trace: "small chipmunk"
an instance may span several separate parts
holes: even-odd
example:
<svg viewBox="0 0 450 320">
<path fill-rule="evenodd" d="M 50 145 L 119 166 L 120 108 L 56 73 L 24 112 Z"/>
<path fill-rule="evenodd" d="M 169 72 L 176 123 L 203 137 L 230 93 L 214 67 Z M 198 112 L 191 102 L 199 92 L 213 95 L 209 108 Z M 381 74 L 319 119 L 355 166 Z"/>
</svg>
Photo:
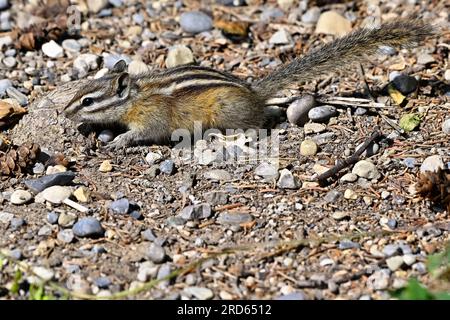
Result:
<svg viewBox="0 0 450 320">
<path fill-rule="evenodd" d="M 126 64 L 123 60 L 118 62 L 109 73 L 101 78 L 93 80 L 79 90 L 63 110 L 64 115 L 75 121 L 94 124 L 120 124 L 127 127 L 128 131 L 116 137 L 107 147 L 111 149 L 121 148 L 134 144 L 144 142 L 160 143 L 169 141 L 171 134 L 175 129 L 184 128 L 193 131 L 195 121 L 200 121 L 203 128 L 232 129 L 260 128 L 264 126 L 267 116 L 264 106 L 268 100 L 281 90 L 294 83 L 309 81 L 328 73 L 349 68 L 352 63 L 365 60 L 367 55 L 376 53 L 382 45 L 396 47 L 410 47 L 434 33 L 433 28 L 417 19 L 408 19 L 383 24 L 375 28 L 365 28 L 354 31 L 298 58 L 274 71 L 266 77 L 250 84 L 233 75 L 209 68 L 196 66 L 183 66 L 136 75 L 129 75 L 126 71 Z"/>
</svg>

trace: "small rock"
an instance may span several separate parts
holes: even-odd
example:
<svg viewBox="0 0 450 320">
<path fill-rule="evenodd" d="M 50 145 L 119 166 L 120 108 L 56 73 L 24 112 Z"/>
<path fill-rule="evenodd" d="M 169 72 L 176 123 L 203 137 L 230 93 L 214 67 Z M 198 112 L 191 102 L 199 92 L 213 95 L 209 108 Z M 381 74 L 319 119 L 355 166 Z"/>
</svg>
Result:
<svg viewBox="0 0 450 320">
<path fill-rule="evenodd" d="M 146 229 L 146 230 L 141 233 L 141 234 L 144 239 L 152 242 L 156 240 L 157 237 L 156 236 L 152 230 L 150 229 Z"/>
<path fill-rule="evenodd" d="M 405 254 L 403 257 L 403 261 L 406 265 L 410 266 L 414 264 L 416 261 L 416 256 L 412 254 Z"/>
<path fill-rule="evenodd" d="M 184 292 L 190 296 L 193 296 L 199 300 L 209 300 L 213 298 L 214 297 L 214 293 L 210 289 L 201 287 L 188 287 L 184 289 Z"/>
<path fill-rule="evenodd" d="M 39 197 L 54 204 L 61 204 L 65 199 L 70 197 L 72 193 L 71 189 L 66 187 L 58 186 L 53 186 L 48 188 L 47 188 L 37 195 L 37 197 Z"/>
<path fill-rule="evenodd" d="M 228 203 L 228 193 L 227 193 L 223 191 L 213 191 L 205 193 L 204 197 L 206 202 L 208 202 L 211 206 L 224 205 Z"/>
<path fill-rule="evenodd" d="M 298 189 L 300 186 L 297 180 L 293 175 L 288 169 L 284 169 L 280 171 L 280 177 L 277 184 L 279 188 L 286 189 Z"/>
<path fill-rule="evenodd" d="M 52 280 L 55 274 L 54 271 L 50 270 L 50 269 L 38 266 L 32 268 L 33 274 L 40 278 L 40 279 L 44 281 L 48 281 Z"/>
<path fill-rule="evenodd" d="M 79 187 L 72 193 L 79 202 L 85 203 L 89 202 L 90 198 L 90 190 L 85 187 Z"/>
<path fill-rule="evenodd" d="M 65 172 L 44 176 L 40 178 L 33 180 L 25 180 L 24 183 L 29 189 L 35 193 L 38 193 L 49 187 L 57 185 L 66 185 L 72 182 L 75 177 L 74 173 L 70 171 Z"/>
<path fill-rule="evenodd" d="M 450 118 L 448 119 L 447 119 L 443 122 L 442 127 L 442 131 L 446 134 L 450 134 Z"/>
<path fill-rule="evenodd" d="M 416 159 L 414 158 L 405 158 L 403 161 L 403 162 L 407 168 L 413 169 L 414 168 L 416 163 Z"/>
<path fill-rule="evenodd" d="M 182 65 L 190 64 L 194 62 L 194 56 L 192 52 L 187 46 L 183 45 L 178 45 L 169 49 L 169 51 L 167 57 L 165 61 L 165 64 L 167 68 L 171 68 L 176 67 Z"/>
<path fill-rule="evenodd" d="M 264 22 L 268 22 L 271 20 L 275 20 L 284 16 L 284 12 L 278 8 L 265 8 L 261 14 L 260 16 L 260 20 Z"/>
<path fill-rule="evenodd" d="M 376 290 L 384 290 L 388 288 L 390 278 L 388 270 L 377 270 L 379 271 L 375 271 L 367 280 L 366 284 L 369 289 Z"/>
<path fill-rule="evenodd" d="M 112 212 L 116 214 L 126 214 L 129 212 L 130 206 L 128 199 L 124 198 L 122 198 L 112 202 L 109 207 Z"/>
<path fill-rule="evenodd" d="M 19 249 L 12 249 L 14 250 L 9 250 L 8 255 L 10 258 L 17 261 L 22 259 L 23 255 L 22 256 L 22 251 Z"/>
<path fill-rule="evenodd" d="M 255 174 L 263 178 L 267 181 L 271 181 L 275 179 L 278 179 L 279 175 L 278 169 L 273 165 L 269 163 L 265 162 L 262 162 L 255 170 Z"/>
<path fill-rule="evenodd" d="M 81 48 L 81 46 L 79 42 L 74 39 L 67 39 L 62 42 L 62 46 L 67 52 L 72 53 L 76 53 L 80 52 Z"/>
<path fill-rule="evenodd" d="M 383 253 L 386 257 L 390 257 L 395 255 L 396 254 L 400 253 L 400 247 L 398 245 L 394 244 L 388 244 L 390 245 L 386 245 L 383 249 Z"/>
<path fill-rule="evenodd" d="M 422 53 L 418 55 L 417 60 L 417 64 L 426 65 L 435 62 L 435 60 L 433 56 L 427 53 Z"/>
<path fill-rule="evenodd" d="M 77 219 L 77 216 L 73 214 L 70 213 L 68 214 L 64 212 L 60 214 L 58 218 L 58 224 L 62 227 L 70 227 L 74 225 Z"/>
<path fill-rule="evenodd" d="M 47 221 L 51 224 L 56 224 L 58 221 L 59 215 L 55 212 L 49 212 L 47 215 Z"/>
<path fill-rule="evenodd" d="M 149 261 L 145 261 L 139 265 L 138 273 L 137 276 L 137 280 L 142 282 L 146 282 L 150 279 L 152 279 L 156 277 L 158 272 L 158 267 L 153 264 L 153 262 Z"/>
<path fill-rule="evenodd" d="M 98 13 L 102 10 L 106 8 L 108 4 L 108 0 L 87 0 L 87 6 L 90 12 L 94 13 Z"/>
<path fill-rule="evenodd" d="M 186 220 L 185 220 L 179 216 L 173 216 L 175 217 L 171 217 L 167 218 L 166 222 L 168 226 L 175 227 L 184 225 L 186 222 Z"/>
<path fill-rule="evenodd" d="M 147 257 L 154 263 L 160 264 L 160 263 L 164 262 L 166 255 L 164 248 L 154 243 L 151 243 L 147 252 Z"/>
<path fill-rule="evenodd" d="M 341 250 L 353 249 L 354 248 L 358 249 L 360 248 L 360 244 L 352 241 L 347 240 L 343 240 L 339 242 L 339 244 L 338 248 Z"/>
<path fill-rule="evenodd" d="M 380 175 L 375 165 L 371 162 L 367 160 L 360 160 L 360 161 L 356 163 L 352 170 L 352 173 L 356 174 L 357 176 L 371 180 L 373 179 L 377 179 L 381 176 Z"/>
<path fill-rule="evenodd" d="M 324 132 L 326 133 L 322 133 L 311 138 L 316 144 L 320 146 L 328 143 L 334 140 L 335 138 L 335 134 L 332 132 Z"/>
<path fill-rule="evenodd" d="M 181 27 L 184 32 L 193 33 L 198 33 L 209 30 L 213 28 L 213 20 L 209 16 L 202 12 L 198 11 L 193 11 L 187 12 L 181 14 L 179 23 Z"/>
<path fill-rule="evenodd" d="M 417 90 L 418 84 L 417 78 L 402 74 L 396 77 L 395 77 L 392 83 L 398 91 L 400 91 L 403 95 L 407 95 L 415 91 Z"/>
<path fill-rule="evenodd" d="M 10 213 L 2 211 L 0 211 L 0 222 L 4 223 L 6 224 L 11 222 L 11 221 L 14 217 L 14 215 Z"/>
<path fill-rule="evenodd" d="M 148 73 L 150 70 L 149 66 L 143 62 L 139 60 L 133 60 L 128 66 L 128 71 L 131 75 L 135 75 L 144 74 Z"/>
<path fill-rule="evenodd" d="M 346 174 L 340 178 L 340 181 L 343 182 L 355 182 L 358 178 L 358 176 L 356 174 L 352 173 L 348 173 Z"/>
<path fill-rule="evenodd" d="M 25 95 L 15 88 L 14 87 L 10 87 L 6 89 L 6 92 L 9 97 L 16 100 L 21 106 L 26 106 L 28 103 L 28 99 Z"/>
<path fill-rule="evenodd" d="M 250 214 L 237 212 L 236 213 L 222 212 L 224 213 L 220 213 L 216 221 L 218 223 L 222 225 L 238 225 L 247 223 L 253 221 L 253 217 Z"/>
<path fill-rule="evenodd" d="M 110 130 L 106 129 L 106 130 L 101 131 L 98 136 L 98 140 L 99 140 L 104 143 L 107 143 L 113 141 L 114 137 L 114 133 Z"/>
<path fill-rule="evenodd" d="M 175 172 L 175 166 L 174 161 L 169 159 L 162 162 L 159 167 L 161 172 L 166 174 L 171 175 Z"/>
<path fill-rule="evenodd" d="M 275 300 L 306 300 L 306 299 L 305 295 L 301 292 L 294 292 L 285 295 L 281 295 L 281 296 L 275 298 Z"/>
<path fill-rule="evenodd" d="M 314 96 L 310 95 L 304 95 L 290 104 L 286 112 L 287 118 L 290 123 L 300 126 L 302 126 L 308 122 L 308 113 L 311 109 L 315 107 L 316 104 Z"/>
<path fill-rule="evenodd" d="M 355 110 L 355 115 L 360 116 L 365 115 L 367 112 L 368 111 L 367 108 L 359 107 Z"/>
<path fill-rule="evenodd" d="M 88 218 L 83 218 L 78 221 L 73 227 L 72 229 L 74 234 L 79 237 L 99 237 L 103 236 L 104 232 L 103 228 L 98 220 L 92 217 L 86 217 Z"/>
<path fill-rule="evenodd" d="M 321 14 L 317 22 L 315 33 L 321 33 L 335 35 L 342 36 L 350 32 L 352 29 L 350 21 L 349 21 L 342 16 L 336 12 L 332 11 L 328 11 Z"/>
<path fill-rule="evenodd" d="M 64 229 L 66 230 L 61 230 L 57 235 L 57 239 L 61 241 L 62 242 L 67 243 L 71 243 L 74 239 L 74 235 L 73 231 L 69 229 Z"/>
<path fill-rule="evenodd" d="M 10 227 L 15 230 L 21 227 L 26 224 L 26 222 L 23 218 L 19 218 L 13 217 L 10 222 Z"/>
<path fill-rule="evenodd" d="M 426 158 L 423 162 L 420 168 L 420 172 L 423 173 L 427 171 L 433 172 L 437 172 L 440 168 L 442 171 L 445 167 L 444 163 L 442 159 L 439 155 L 434 155 Z"/>
<path fill-rule="evenodd" d="M 58 44 L 54 41 L 52 39 L 51 41 L 43 44 L 42 46 L 42 50 L 45 55 L 51 58 L 58 58 L 63 57 L 63 48 Z"/>
<path fill-rule="evenodd" d="M 109 287 L 110 286 L 112 282 L 111 281 L 108 277 L 99 277 L 94 280 L 95 285 L 99 288 L 101 289 L 105 289 Z"/>
<path fill-rule="evenodd" d="M 13 57 L 5 57 L 2 61 L 4 65 L 8 68 L 14 68 L 17 64 L 17 62 L 15 58 Z"/>
<path fill-rule="evenodd" d="M 332 214 L 332 218 L 338 221 L 346 219 L 350 217 L 348 212 L 342 211 L 338 211 L 340 212 L 336 212 Z"/>
<path fill-rule="evenodd" d="M 277 0 L 277 2 L 281 9 L 284 9 L 282 10 L 287 11 L 293 6 L 295 1 L 293 0 Z"/>
<path fill-rule="evenodd" d="M 109 160 L 104 160 L 101 164 L 99 168 L 99 171 L 105 173 L 112 171 L 113 168 Z"/>
<path fill-rule="evenodd" d="M 32 199 L 32 195 L 28 191 L 22 190 L 15 190 L 11 195 L 11 196 L 10 200 L 12 204 L 20 205 L 24 204 L 28 202 Z"/>
<path fill-rule="evenodd" d="M 46 171 L 46 174 L 49 175 L 59 173 L 68 171 L 67 170 L 67 168 L 61 165 L 57 165 L 53 166 L 49 166 Z"/>
<path fill-rule="evenodd" d="M 309 9 L 302 15 L 301 20 L 304 23 L 308 24 L 312 24 L 316 23 L 319 19 L 321 11 L 320 10 L 318 7 L 314 6 Z"/>
<path fill-rule="evenodd" d="M 300 148 L 300 154 L 303 156 L 313 156 L 317 153 L 318 147 L 316 143 L 314 141 L 310 140 L 305 140 L 301 143 Z"/>
<path fill-rule="evenodd" d="M 162 158 L 162 155 L 153 152 L 149 152 L 146 156 L 145 159 L 148 164 L 152 165 L 159 162 Z"/>
<path fill-rule="evenodd" d="M 344 193 L 344 198 L 350 200 L 356 200 L 358 197 L 357 193 L 351 189 L 346 189 Z"/>
<path fill-rule="evenodd" d="M 304 126 L 304 130 L 305 134 L 316 133 L 320 133 L 326 130 L 326 126 L 324 124 L 316 123 L 306 123 Z"/>
<path fill-rule="evenodd" d="M 390 196 L 390 192 L 389 192 L 385 190 L 384 189 L 381 193 L 381 197 L 382 199 L 386 199 Z"/>
<path fill-rule="evenodd" d="M 0 82 L 0 96 L 5 94 L 7 89 L 13 87 L 13 83 L 8 79 L 1 79 Z"/>
<path fill-rule="evenodd" d="M 336 190 L 331 190 L 325 195 L 324 200 L 327 203 L 335 203 L 342 195 L 342 193 Z"/>
<path fill-rule="evenodd" d="M 325 106 L 314 107 L 308 112 L 308 116 L 311 121 L 322 123 L 320 122 L 327 122 L 330 118 L 335 116 L 337 115 L 337 111 L 335 107 L 327 105 L 323 105 Z"/>
<path fill-rule="evenodd" d="M 209 180 L 224 181 L 228 181 L 232 179 L 231 175 L 227 171 L 220 169 L 214 169 L 216 170 L 211 170 L 206 172 L 204 175 L 205 178 Z"/>
<path fill-rule="evenodd" d="M 0 0 L 0 10 L 4 10 L 8 8 L 9 6 L 8 0 Z"/>
<path fill-rule="evenodd" d="M 269 40 L 269 43 L 274 44 L 289 44 L 293 42 L 291 35 L 283 28 L 273 34 Z"/>
<path fill-rule="evenodd" d="M 446 81 L 450 81 L 450 69 L 449 69 L 447 70 L 446 70 L 444 74 L 444 78 Z M 1 37 L 0 39 L 0 49 L 1 47 Z"/>
<path fill-rule="evenodd" d="M 145 18 L 142 14 L 138 13 L 135 13 L 137 14 L 133 14 L 132 19 L 133 17 L 133 22 L 140 25 L 144 24 L 145 20 Z"/>
<path fill-rule="evenodd" d="M 46 225 L 42 226 L 38 231 L 38 236 L 50 236 L 52 233 L 52 228 L 50 226 Z"/>
<path fill-rule="evenodd" d="M 420 274 L 426 274 L 427 272 L 427 268 L 424 262 L 418 262 L 414 264 L 413 263 L 412 268 L 413 270 Z"/>
<path fill-rule="evenodd" d="M 210 217 L 212 213 L 210 204 L 206 203 L 207 204 L 192 205 L 185 207 L 182 211 L 180 215 L 184 220 L 196 220 L 205 219 Z"/>
<path fill-rule="evenodd" d="M 394 256 L 387 259 L 386 258 L 386 263 L 389 268 L 391 271 L 395 271 L 400 268 L 403 264 L 404 263 L 403 258 L 404 257 L 398 256 Z"/>
</svg>

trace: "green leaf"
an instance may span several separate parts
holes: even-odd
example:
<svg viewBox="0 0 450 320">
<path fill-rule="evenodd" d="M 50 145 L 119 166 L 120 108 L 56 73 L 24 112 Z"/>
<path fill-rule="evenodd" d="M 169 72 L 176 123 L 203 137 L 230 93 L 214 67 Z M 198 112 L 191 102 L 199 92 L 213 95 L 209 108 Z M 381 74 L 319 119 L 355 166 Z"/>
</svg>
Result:
<svg viewBox="0 0 450 320">
<path fill-rule="evenodd" d="M 413 131 L 419 125 L 421 121 L 421 118 L 419 114 L 405 114 L 407 115 L 403 115 L 399 123 L 400 127 L 407 132 Z"/>
<path fill-rule="evenodd" d="M 434 296 L 423 286 L 420 283 L 417 279 L 413 278 L 408 281 L 407 287 L 402 288 L 397 290 L 391 293 L 392 296 L 401 300 L 433 300 Z"/>
<path fill-rule="evenodd" d="M 439 293 L 434 293 L 435 299 L 440 300 L 450 300 L 450 293 L 448 292 L 439 292 Z"/>
</svg>

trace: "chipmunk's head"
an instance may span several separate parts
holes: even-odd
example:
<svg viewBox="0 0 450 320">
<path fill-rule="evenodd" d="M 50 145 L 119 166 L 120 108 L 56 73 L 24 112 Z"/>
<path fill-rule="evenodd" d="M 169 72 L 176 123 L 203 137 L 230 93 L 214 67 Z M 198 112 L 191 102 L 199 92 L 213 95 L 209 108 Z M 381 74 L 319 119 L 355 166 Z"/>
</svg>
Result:
<svg viewBox="0 0 450 320">
<path fill-rule="evenodd" d="M 68 118 L 76 122 L 95 123 L 110 123 L 119 122 L 121 118 L 128 108 L 130 103 L 131 81 L 129 74 L 125 71 L 126 67 L 126 62 L 120 59 L 109 73 L 102 77 L 89 82 L 79 90 L 63 110 L 64 115 Z"/>
</svg>

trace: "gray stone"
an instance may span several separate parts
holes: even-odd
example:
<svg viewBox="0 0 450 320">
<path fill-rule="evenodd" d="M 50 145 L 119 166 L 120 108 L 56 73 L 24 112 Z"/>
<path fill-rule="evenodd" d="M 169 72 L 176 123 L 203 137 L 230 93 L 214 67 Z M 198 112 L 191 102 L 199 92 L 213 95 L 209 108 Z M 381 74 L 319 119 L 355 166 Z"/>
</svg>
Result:
<svg viewBox="0 0 450 320">
<path fill-rule="evenodd" d="M 45 55 L 51 58 L 58 58 L 63 57 L 63 48 L 58 44 L 54 41 L 52 40 L 48 42 L 43 44 L 42 46 L 42 50 Z"/>
<path fill-rule="evenodd" d="M 25 180 L 24 183 L 29 189 L 35 193 L 38 193 L 49 187 L 57 185 L 65 185 L 70 184 L 75 177 L 74 173 L 70 171 L 65 171 L 67 172 L 63 172 L 44 176 L 40 178 L 32 180 Z"/>
<path fill-rule="evenodd" d="M 6 91 L 7 95 L 11 98 L 16 100 L 21 106 L 26 106 L 28 103 L 28 99 L 25 95 L 15 88 L 13 87 L 9 87 Z"/>
<path fill-rule="evenodd" d="M 298 292 L 295 292 L 280 296 L 275 298 L 275 300 L 306 300 L 304 293 L 300 292 L 296 291 Z"/>
<path fill-rule="evenodd" d="M 98 220 L 92 217 L 86 217 L 88 218 L 83 218 L 78 221 L 73 227 L 73 231 L 76 236 L 81 237 L 99 237 L 103 236 L 104 232 L 103 228 Z"/>
<path fill-rule="evenodd" d="M 255 170 L 255 174 L 269 181 L 276 179 L 279 177 L 279 173 L 277 167 L 269 163 L 265 162 L 262 162 Z"/>
<path fill-rule="evenodd" d="M 52 280 L 55 274 L 53 270 L 44 267 L 38 266 L 36 266 L 32 268 L 32 270 L 33 274 L 40 278 L 40 279 L 44 281 L 48 281 Z"/>
<path fill-rule="evenodd" d="M 18 205 L 20 205 L 24 204 L 28 202 L 32 199 L 32 195 L 28 191 L 22 190 L 16 190 L 11 194 L 11 198 L 10 199 L 11 203 Z"/>
<path fill-rule="evenodd" d="M 370 157 L 378 153 L 379 149 L 379 145 L 377 143 L 373 142 L 369 144 L 369 145 L 366 149 L 362 154 L 361 156 L 364 157 Z M 361 143 L 354 149 L 357 150 L 364 144 L 364 143 L 365 142 Z"/>
<path fill-rule="evenodd" d="M 101 131 L 98 136 L 98 140 L 99 140 L 104 143 L 106 143 L 111 142 L 114 138 L 114 133 L 110 130 L 106 129 L 102 131 Z"/>
<path fill-rule="evenodd" d="M 156 277 L 158 272 L 158 267 L 153 264 L 153 262 L 149 261 L 145 261 L 139 265 L 138 273 L 137 276 L 137 280 L 142 282 L 146 282 L 150 279 L 152 279 Z"/>
<path fill-rule="evenodd" d="M 17 62 L 15 58 L 11 56 L 6 56 L 8 57 L 5 57 L 2 61 L 4 65 L 8 68 L 14 68 L 17 64 Z"/>
<path fill-rule="evenodd" d="M 279 188 L 286 189 L 297 189 L 300 187 L 298 181 L 288 169 L 284 169 L 280 171 L 280 177 L 277 184 Z"/>
<path fill-rule="evenodd" d="M 25 220 L 23 218 L 17 217 L 13 217 L 10 222 L 10 227 L 13 229 L 17 229 L 21 227 L 26 224 Z"/>
<path fill-rule="evenodd" d="M 360 248 L 360 244 L 349 240 L 343 240 L 339 242 L 339 244 L 338 248 L 341 250 L 353 249 L 354 248 L 358 249 Z"/>
<path fill-rule="evenodd" d="M 273 34 L 269 40 L 269 43 L 274 44 L 289 44 L 293 42 L 291 35 L 283 28 Z"/>
<path fill-rule="evenodd" d="M 58 221 L 59 215 L 55 212 L 49 212 L 47 215 L 47 221 L 51 224 L 56 224 Z"/>
<path fill-rule="evenodd" d="M 14 260 L 21 260 L 23 256 L 22 253 L 23 252 L 19 249 L 12 249 L 14 250 L 9 250 L 8 255 L 8 256 Z"/>
<path fill-rule="evenodd" d="M 209 16 L 202 12 L 198 11 L 193 11 L 187 12 L 181 14 L 179 23 L 181 27 L 184 32 L 193 33 L 198 33 L 212 29 L 213 25 L 213 20 Z"/>
<path fill-rule="evenodd" d="M 335 107 L 333 106 L 325 105 L 323 106 L 315 107 L 311 109 L 308 113 L 308 116 L 311 121 L 322 123 L 320 122 L 326 122 L 332 117 L 337 115 L 337 111 Z"/>
<path fill-rule="evenodd" d="M 388 288 L 390 278 L 389 271 L 384 269 L 383 270 L 379 270 L 374 272 L 367 280 L 366 284 L 369 289 L 376 290 L 384 290 Z"/>
<path fill-rule="evenodd" d="M 7 31 L 11 30 L 12 27 L 11 22 L 11 15 L 10 11 L 2 11 L 4 12 L 0 12 L 0 31 Z"/>
<path fill-rule="evenodd" d="M 135 23 L 141 25 L 145 22 L 145 18 L 142 14 L 138 13 L 135 14 L 134 13 L 132 17 L 134 22 Z"/>
<path fill-rule="evenodd" d="M 400 247 L 396 244 L 388 244 L 390 245 L 386 245 L 383 249 L 383 253 L 386 257 L 390 257 L 395 255 L 396 254 L 400 253 Z"/>
<path fill-rule="evenodd" d="M 351 172 L 362 178 L 365 178 L 370 180 L 375 179 L 379 179 L 380 175 L 376 167 L 372 162 L 365 160 L 360 160 L 360 161 L 356 163 Z"/>
<path fill-rule="evenodd" d="M 71 243 L 74 239 L 74 235 L 73 231 L 69 229 L 64 229 L 66 230 L 61 230 L 57 235 L 57 239 L 61 241 L 62 242 L 67 243 Z"/>
<path fill-rule="evenodd" d="M 153 263 L 157 263 L 158 264 L 164 262 L 166 255 L 164 248 L 154 243 L 151 243 L 147 251 L 147 256 Z"/>
<path fill-rule="evenodd" d="M 9 1 L 7 0 L 0 0 L 0 10 L 4 10 L 8 8 L 9 6 Z"/>
<path fill-rule="evenodd" d="M 206 203 L 204 204 L 192 205 L 185 207 L 182 211 L 180 215 L 184 220 L 196 220 L 205 219 L 210 217 L 212 213 L 210 204 Z"/>
<path fill-rule="evenodd" d="M 166 263 L 167 264 L 164 264 L 159 268 L 156 279 L 159 280 L 167 279 L 170 275 L 172 271 L 170 265 Z M 161 282 L 160 281 L 159 286 L 161 288 L 166 288 L 168 285 L 170 281 L 169 280 L 165 280 Z"/>
<path fill-rule="evenodd" d="M 342 193 L 336 190 L 331 190 L 325 195 L 324 200 L 327 203 L 335 203 L 342 195 Z"/>
<path fill-rule="evenodd" d="M 224 205 L 228 203 L 228 193 L 227 193 L 223 191 L 213 191 L 205 193 L 204 197 L 206 202 L 208 202 L 211 206 Z"/>
<path fill-rule="evenodd" d="M 416 163 L 416 159 L 414 158 L 405 158 L 403 161 L 404 165 L 409 168 L 412 169 L 414 168 Z"/>
<path fill-rule="evenodd" d="M 444 169 L 445 167 L 444 163 L 442 159 L 439 155 L 434 155 L 426 158 L 423 162 L 420 168 L 420 172 L 424 173 L 424 172 L 428 171 L 432 172 L 436 172 L 440 169 Z"/>
<path fill-rule="evenodd" d="M 81 45 L 77 40 L 73 39 L 67 39 L 62 42 L 62 47 L 67 51 L 71 53 L 76 53 L 80 52 L 81 48 Z"/>
<path fill-rule="evenodd" d="M 337 211 L 339 212 L 335 212 L 332 214 L 332 218 L 338 221 L 339 221 L 350 218 L 350 216 L 348 212 L 342 211 Z"/>
<path fill-rule="evenodd" d="M 418 85 L 418 81 L 414 77 L 406 75 L 401 74 L 396 77 L 392 80 L 392 83 L 398 91 L 399 90 L 403 95 L 407 95 L 413 92 L 417 89 Z"/>
<path fill-rule="evenodd" d="M 112 202 L 109 206 L 110 209 L 113 213 L 118 214 L 122 214 L 120 215 L 126 214 L 129 212 L 130 206 L 129 200 L 125 198 L 123 198 Z"/>
<path fill-rule="evenodd" d="M 157 237 L 156 236 L 152 230 L 150 229 L 146 229 L 146 230 L 141 233 L 141 234 L 144 239 L 152 242 L 156 240 Z"/>
<path fill-rule="evenodd" d="M 394 256 L 387 259 L 386 258 L 386 263 L 389 268 L 391 271 L 395 271 L 400 268 L 403 264 L 404 263 L 403 258 L 402 256 Z"/>
<path fill-rule="evenodd" d="M 426 65 L 435 62 L 435 60 L 433 56 L 427 53 L 420 53 L 417 58 L 417 64 Z"/>
<path fill-rule="evenodd" d="M 320 16 L 320 9 L 317 7 L 312 7 L 309 9 L 302 15 L 301 20 L 304 23 L 311 24 L 315 24 L 318 20 Z"/>
<path fill-rule="evenodd" d="M 442 131 L 446 134 L 450 134 L 450 118 L 449 118 L 445 120 L 442 125 Z"/>
<path fill-rule="evenodd" d="M 416 261 L 416 256 L 412 254 L 406 254 L 401 258 L 403 258 L 403 262 L 407 265 L 409 266 L 413 265 Z"/>
<path fill-rule="evenodd" d="M 253 218 L 250 214 L 237 212 L 236 213 L 222 212 L 224 213 L 220 213 L 216 221 L 218 223 L 222 225 L 238 225 L 247 223 L 252 221 L 254 219 Z"/>
<path fill-rule="evenodd" d="M 358 178 L 358 176 L 356 174 L 352 173 L 348 173 L 346 174 L 340 178 L 340 181 L 345 182 L 355 182 Z"/>
<path fill-rule="evenodd" d="M 186 220 L 179 216 L 175 216 L 173 217 L 168 217 L 166 221 L 167 225 L 172 227 L 181 226 L 185 224 Z"/>
<path fill-rule="evenodd" d="M 53 231 L 51 227 L 47 225 L 45 225 L 41 227 L 38 231 L 38 236 L 49 236 L 51 235 Z"/>
<path fill-rule="evenodd" d="M 413 270 L 420 274 L 426 274 L 427 272 L 427 268 L 424 262 L 418 262 L 414 264 L 413 263 L 412 268 Z"/>
<path fill-rule="evenodd" d="M 9 35 L 7 36 L 0 37 L 0 51 L 3 47 L 7 47 L 9 46 L 13 43 L 12 39 Z"/>
<path fill-rule="evenodd" d="M 331 132 L 324 132 L 326 133 L 319 134 L 311 138 L 318 146 L 323 145 L 328 143 L 334 140 L 335 138 L 335 133 Z"/>
<path fill-rule="evenodd" d="M 355 110 L 355 115 L 360 116 L 365 115 L 367 112 L 368 111 L 367 108 L 359 107 Z"/>
<path fill-rule="evenodd" d="M 124 3 L 123 0 L 109 0 L 109 2 L 112 6 L 116 7 L 120 7 L 123 6 Z"/>
<path fill-rule="evenodd" d="M 214 297 L 214 293 L 210 289 L 201 287 L 188 287 L 184 289 L 184 291 L 185 293 L 190 296 L 193 296 L 199 300 L 209 300 L 213 298 Z"/>
<path fill-rule="evenodd" d="M 14 217 L 14 215 L 10 213 L 2 211 L 0 211 L 0 222 L 3 223 L 10 223 L 11 221 Z"/>
<path fill-rule="evenodd" d="M 211 170 L 206 172 L 204 175 L 205 178 L 210 180 L 223 181 L 228 181 L 232 179 L 231 175 L 227 171 L 220 169 L 214 169 L 216 170 Z"/>
<path fill-rule="evenodd" d="M 41 174 L 45 172 L 45 167 L 42 163 L 38 162 L 33 166 L 33 173 L 36 174 Z"/>
<path fill-rule="evenodd" d="M 261 14 L 260 16 L 260 20 L 264 22 L 267 22 L 271 20 L 276 20 L 274 19 L 280 18 L 284 16 L 284 12 L 281 9 L 277 8 L 265 8 Z"/>
<path fill-rule="evenodd" d="M 170 160 L 166 160 L 161 163 L 159 169 L 160 167 L 160 171 L 165 174 L 172 175 L 175 171 L 175 166 L 174 161 L 169 159 Z"/>
<path fill-rule="evenodd" d="M 8 79 L 1 79 L 0 82 L 0 95 L 4 95 L 6 93 L 7 89 L 12 87 L 13 85 L 13 83 Z"/>
</svg>

